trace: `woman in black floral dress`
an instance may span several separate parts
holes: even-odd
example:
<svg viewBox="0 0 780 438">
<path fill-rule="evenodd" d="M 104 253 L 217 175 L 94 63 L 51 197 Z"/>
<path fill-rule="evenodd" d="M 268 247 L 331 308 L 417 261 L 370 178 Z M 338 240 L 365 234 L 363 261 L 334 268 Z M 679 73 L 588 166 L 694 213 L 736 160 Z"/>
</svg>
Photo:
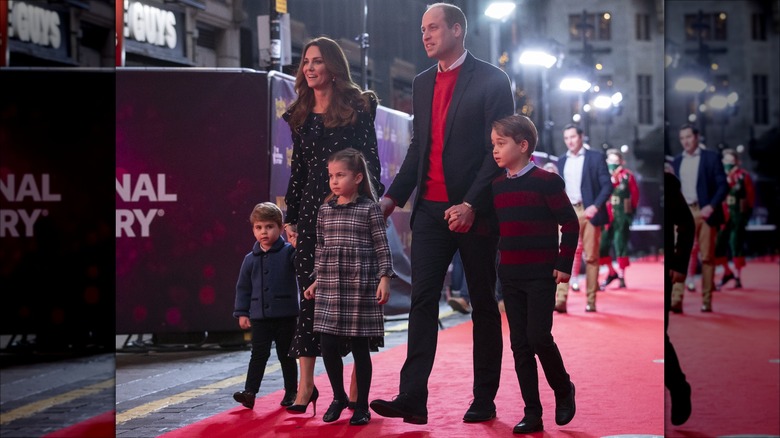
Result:
<svg viewBox="0 0 780 438">
<path fill-rule="evenodd" d="M 309 402 L 316 401 L 318 394 L 313 383 L 315 360 L 320 353 L 319 336 L 313 333 L 314 301 L 305 298 L 302 293 L 314 282 L 310 277 L 314 269 L 314 258 L 316 235 L 316 223 L 319 209 L 330 192 L 327 168 L 328 157 L 333 153 L 350 147 L 359 150 L 366 159 L 378 197 L 384 193 L 384 187 L 379 180 L 380 169 L 374 120 L 377 103 L 377 96 L 371 91 L 362 92 L 359 86 L 352 81 L 346 57 L 337 42 L 322 36 L 309 42 L 303 49 L 303 56 L 296 76 L 295 89 L 298 96 L 283 116 L 292 130 L 293 148 L 291 175 L 285 200 L 287 209 L 285 230 L 290 241 L 296 243 L 296 267 L 301 299 L 298 323 L 290 351 L 290 356 L 299 358 L 301 371 L 297 397 L 294 405 L 287 409 L 292 412 L 305 412 Z"/>
</svg>

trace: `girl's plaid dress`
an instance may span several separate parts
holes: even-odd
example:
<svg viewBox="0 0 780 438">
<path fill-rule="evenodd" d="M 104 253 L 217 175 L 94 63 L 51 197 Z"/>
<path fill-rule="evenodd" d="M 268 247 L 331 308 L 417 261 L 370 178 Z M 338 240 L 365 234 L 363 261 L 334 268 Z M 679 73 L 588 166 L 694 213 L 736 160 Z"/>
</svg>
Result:
<svg viewBox="0 0 780 438">
<path fill-rule="evenodd" d="M 376 294 L 379 280 L 382 276 L 395 277 L 392 267 L 391 254 L 387 239 L 385 221 L 378 204 L 362 196 L 351 203 L 340 205 L 334 199 L 320 208 L 317 221 L 317 240 L 315 252 L 315 273 L 318 284 L 315 298 L 314 331 L 339 336 L 371 337 L 384 335 L 384 323 L 382 306 L 378 304 Z"/>
</svg>

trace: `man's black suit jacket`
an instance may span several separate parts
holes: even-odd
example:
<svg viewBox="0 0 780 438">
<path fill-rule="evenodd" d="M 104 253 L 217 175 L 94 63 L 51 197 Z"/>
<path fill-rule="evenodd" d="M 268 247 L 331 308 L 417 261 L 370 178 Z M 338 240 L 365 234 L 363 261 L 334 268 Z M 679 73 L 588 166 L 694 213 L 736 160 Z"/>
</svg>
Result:
<svg viewBox="0 0 780 438">
<path fill-rule="evenodd" d="M 594 204 L 598 209 L 597 214 L 588 221 L 595 226 L 600 226 L 609 222 L 609 218 L 606 206 L 606 203 L 610 196 L 614 188 L 611 182 L 610 175 L 606 163 L 604 154 L 596 151 L 586 149 L 585 154 L 582 177 L 581 188 L 583 206 L 586 208 Z M 564 154 L 557 163 L 559 169 L 559 173 L 563 178 L 565 164 L 568 156 Z"/>
<path fill-rule="evenodd" d="M 477 210 L 477 219 L 486 218 L 495 226 L 495 215 L 492 204 L 491 181 L 502 171 L 492 158 L 491 123 L 514 113 L 514 103 L 509 80 L 506 73 L 492 65 L 478 59 L 468 53 L 457 78 L 446 120 L 442 160 L 449 203 L 454 205 L 467 201 Z M 416 76 L 413 83 L 413 134 L 408 151 L 400 169 L 385 196 L 394 200 L 399 207 L 405 205 L 415 188 L 419 189 L 412 208 L 411 224 L 420 201 L 429 166 L 431 117 L 434 88 L 438 65 L 434 66 Z"/>
</svg>

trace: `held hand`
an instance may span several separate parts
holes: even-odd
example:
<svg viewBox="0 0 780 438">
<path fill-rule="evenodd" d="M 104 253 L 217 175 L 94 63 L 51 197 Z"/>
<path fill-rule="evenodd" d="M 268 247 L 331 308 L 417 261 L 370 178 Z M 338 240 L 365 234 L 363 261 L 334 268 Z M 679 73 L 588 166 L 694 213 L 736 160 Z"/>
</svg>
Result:
<svg viewBox="0 0 780 438">
<path fill-rule="evenodd" d="M 382 305 L 386 304 L 389 300 L 390 294 L 389 277 L 382 277 L 378 286 L 376 296 L 378 304 Z"/>
<path fill-rule="evenodd" d="M 569 282 L 571 275 L 554 269 L 553 273 L 553 277 L 554 277 L 557 284 Z"/>
<path fill-rule="evenodd" d="M 706 205 L 700 209 L 700 213 L 702 217 L 706 220 L 707 219 L 713 214 L 714 210 L 712 206 L 710 205 Z"/>
<path fill-rule="evenodd" d="M 686 274 L 672 270 L 669 270 L 669 276 L 671 277 L 672 283 L 682 283 L 684 282 L 686 278 Z"/>
<path fill-rule="evenodd" d="M 470 229 L 475 219 L 475 214 L 472 209 L 463 204 L 459 204 L 448 208 L 445 212 L 444 219 L 448 222 L 450 230 L 455 232 L 464 233 Z"/>
<path fill-rule="evenodd" d="M 315 298 L 315 293 L 317 286 L 317 281 L 316 281 L 304 291 L 304 296 L 306 299 L 310 299 L 310 300 Z"/>
<path fill-rule="evenodd" d="M 586 208 L 584 212 L 587 219 L 591 219 L 592 218 L 598 213 L 598 209 L 595 205 L 591 205 Z"/>
<path fill-rule="evenodd" d="M 378 202 L 383 215 L 386 220 L 393 212 L 396 206 L 394 200 L 384 197 Z"/>
<path fill-rule="evenodd" d="M 294 247 L 296 247 L 297 243 L 297 239 L 298 235 L 297 230 L 297 226 L 295 225 L 289 224 L 285 224 L 284 226 L 284 230 L 287 236 L 287 239 L 290 244 Z"/>
<path fill-rule="evenodd" d="M 251 328 L 251 323 L 249 318 L 245 316 L 240 316 L 239 319 L 239 325 L 241 329 L 246 330 L 250 328 Z"/>
</svg>

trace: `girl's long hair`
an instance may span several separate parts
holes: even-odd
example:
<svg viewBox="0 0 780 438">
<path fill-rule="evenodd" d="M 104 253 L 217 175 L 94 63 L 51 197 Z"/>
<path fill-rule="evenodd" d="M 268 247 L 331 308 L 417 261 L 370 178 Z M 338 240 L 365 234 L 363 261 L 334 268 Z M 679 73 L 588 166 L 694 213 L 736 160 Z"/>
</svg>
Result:
<svg viewBox="0 0 780 438">
<path fill-rule="evenodd" d="M 328 158 L 328 163 L 339 161 L 345 163 L 348 170 L 356 174 L 361 173 L 364 178 L 358 187 L 358 194 L 370 199 L 376 203 L 378 197 L 371 183 L 371 175 L 368 168 L 366 160 L 361 152 L 353 148 L 347 148 L 334 153 Z M 337 197 L 331 192 L 325 200 L 326 203 Z"/>
<path fill-rule="evenodd" d="M 332 39 L 325 37 L 319 37 L 307 42 L 302 51 L 303 55 L 296 74 L 295 89 L 298 98 L 289 106 L 290 117 L 288 121 L 294 130 L 300 127 L 314 107 L 315 103 L 314 91 L 308 85 L 305 74 L 304 61 L 308 49 L 312 46 L 317 46 L 320 50 L 326 69 L 334 78 L 332 95 L 326 112 L 323 116 L 323 122 L 326 129 L 355 124 L 357 120 L 357 110 L 371 111 L 374 104 L 371 102 L 379 102 L 376 94 L 371 90 L 363 92 L 359 86 L 353 82 L 346 57 L 340 46 Z"/>
</svg>

